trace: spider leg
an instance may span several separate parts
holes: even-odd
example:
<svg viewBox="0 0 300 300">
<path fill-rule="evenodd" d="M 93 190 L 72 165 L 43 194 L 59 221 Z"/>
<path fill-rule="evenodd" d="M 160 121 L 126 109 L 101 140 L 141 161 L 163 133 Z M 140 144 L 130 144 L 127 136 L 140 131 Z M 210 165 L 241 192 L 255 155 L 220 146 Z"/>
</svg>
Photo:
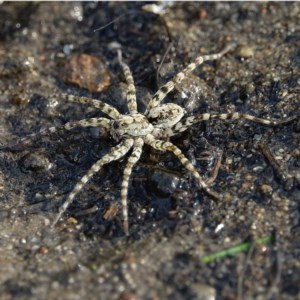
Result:
<svg viewBox="0 0 300 300">
<path fill-rule="evenodd" d="M 102 117 L 98 118 L 94 118 L 84 119 L 77 121 L 72 121 L 65 124 L 61 126 L 52 127 L 43 129 L 38 132 L 30 134 L 25 137 L 18 140 L 16 142 L 5 145 L 0 146 L 0 150 L 11 149 L 21 146 L 23 146 L 29 143 L 36 138 L 42 135 L 52 134 L 61 130 L 70 130 L 76 127 L 102 127 L 108 129 L 110 128 L 110 120 L 106 118 L 100 118 Z"/>
<path fill-rule="evenodd" d="M 168 136 L 172 136 L 184 131 L 188 129 L 192 125 L 202 121 L 215 120 L 213 119 L 222 120 L 239 120 L 243 119 L 254 122 L 266 125 L 273 126 L 277 126 L 287 124 L 300 117 L 297 115 L 282 120 L 266 119 L 260 118 L 247 114 L 239 113 L 235 112 L 233 113 L 221 113 L 223 114 L 206 113 L 188 117 L 185 118 L 176 124 L 172 128 L 164 130 Z"/>
<path fill-rule="evenodd" d="M 209 195 L 218 200 L 221 198 L 216 192 L 209 188 L 198 172 L 196 168 L 192 165 L 179 148 L 170 142 L 154 139 L 146 139 L 146 141 L 145 142 L 154 148 L 158 150 L 165 151 L 169 151 L 173 153 L 179 160 L 186 169 L 191 172 L 191 173 L 196 179 L 196 180 L 201 188 Z"/>
<path fill-rule="evenodd" d="M 142 151 L 142 149 L 144 142 L 142 138 L 137 138 L 134 142 L 133 150 L 131 155 L 129 158 L 126 166 L 123 173 L 123 179 L 121 189 L 122 214 L 123 220 L 123 226 L 125 234 L 127 235 L 129 234 L 128 217 L 127 201 L 128 187 L 130 177 L 132 170 L 133 167 L 140 158 Z"/>
<path fill-rule="evenodd" d="M 131 72 L 130 69 L 127 64 L 125 64 L 122 60 L 122 53 L 120 49 L 117 50 L 117 51 L 119 63 L 123 70 L 124 75 L 128 85 L 127 88 L 127 102 L 128 108 L 130 113 L 137 113 L 137 106 L 136 95 L 136 91 L 134 83 L 134 80 Z"/>
<path fill-rule="evenodd" d="M 71 204 L 75 197 L 89 180 L 92 176 L 100 170 L 104 164 L 117 160 L 124 156 L 130 149 L 133 145 L 133 139 L 129 138 L 123 140 L 120 144 L 112 148 L 110 152 L 104 156 L 94 164 L 86 174 L 81 178 L 72 191 L 64 203 L 60 208 L 58 213 L 51 226 L 54 227 L 57 223 L 70 204 Z"/>
<path fill-rule="evenodd" d="M 188 117 L 187 119 L 190 118 L 193 124 L 201 121 L 212 120 L 210 119 L 229 120 L 236 120 L 243 119 L 270 126 L 277 126 L 289 123 L 294 120 L 300 117 L 297 115 L 284 119 L 285 120 L 267 119 L 259 118 L 251 115 L 242 113 L 235 112 L 233 113 L 213 114 L 203 114 L 192 117 Z"/>
<path fill-rule="evenodd" d="M 216 179 L 219 172 L 220 166 L 221 168 L 221 163 L 223 154 L 222 150 L 218 155 L 217 162 L 216 162 L 211 175 L 205 182 L 209 187 L 215 180 Z"/>
<path fill-rule="evenodd" d="M 147 115 L 150 109 L 151 109 L 158 106 L 162 100 L 166 97 L 166 95 L 172 91 L 177 83 L 179 83 L 185 78 L 187 74 L 193 71 L 196 67 L 200 66 L 203 62 L 213 60 L 219 59 L 220 58 L 225 54 L 232 49 L 233 45 L 229 45 L 219 53 L 209 55 L 199 56 L 195 59 L 195 61 L 190 64 L 184 69 L 173 77 L 170 81 L 165 84 L 155 93 L 153 97 L 148 104 L 145 114 Z"/>
<path fill-rule="evenodd" d="M 57 98 L 55 99 L 62 98 L 63 98 L 69 101 L 83 104 L 87 104 L 102 111 L 104 113 L 113 119 L 117 119 L 121 116 L 118 110 L 112 106 L 99 100 L 81 96 L 77 96 L 63 93 L 61 94 L 55 94 L 51 97 Z"/>
</svg>

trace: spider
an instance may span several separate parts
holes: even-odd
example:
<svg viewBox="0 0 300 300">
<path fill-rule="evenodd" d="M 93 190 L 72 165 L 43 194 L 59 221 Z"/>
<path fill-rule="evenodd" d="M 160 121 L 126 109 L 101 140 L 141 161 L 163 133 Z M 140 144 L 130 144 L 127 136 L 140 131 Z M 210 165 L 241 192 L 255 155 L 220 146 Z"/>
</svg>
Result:
<svg viewBox="0 0 300 300">
<path fill-rule="evenodd" d="M 95 173 L 97 173 L 104 165 L 121 158 L 131 151 L 127 163 L 123 172 L 123 178 L 121 186 L 121 195 L 122 217 L 123 229 L 125 234 L 129 235 L 127 199 L 129 180 L 134 166 L 139 160 L 142 153 L 143 145 L 146 144 L 160 151 L 170 151 L 176 156 L 184 167 L 192 174 L 200 188 L 214 199 L 221 199 L 222 197 L 212 190 L 200 175 L 198 171 L 177 146 L 170 142 L 169 138 L 186 130 L 191 126 L 202 121 L 206 121 L 215 119 L 224 120 L 236 120 L 243 119 L 266 125 L 274 126 L 284 124 L 296 119 L 296 116 L 291 117 L 284 120 L 273 120 L 258 118 L 252 115 L 235 112 L 233 113 L 220 113 L 222 114 L 209 113 L 187 116 L 185 109 L 178 105 L 173 103 L 169 103 L 161 104 L 162 100 L 174 89 L 175 85 L 181 82 L 187 75 L 204 62 L 220 58 L 233 48 L 231 44 L 218 53 L 198 57 L 184 69 L 178 73 L 169 81 L 159 88 L 150 100 L 144 113 L 138 112 L 137 108 L 136 91 L 132 74 L 129 67 L 122 59 L 121 49 L 117 49 L 117 55 L 118 61 L 123 71 L 127 84 L 126 98 L 129 113 L 123 114 L 111 105 L 95 99 L 67 94 L 60 94 L 59 96 L 69 101 L 92 106 L 108 116 L 109 118 L 100 117 L 84 119 L 67 123 L 62 126 L 56 127 L 51 127 L 32 134 L 19 140 L 16 144 L 23 144 L 42 134 L 50 134 L 62 129 L 69 130 L 79 126 L 86 127 L 104 127 L 119 144 L 112 148 L 109 152 L 96 162 L 92 166 L 89 170 L 77 183 L 61 207 L 51 226 L 55 226 L 65 212 L 76 196 L 83 188 Z"/>
</svg>

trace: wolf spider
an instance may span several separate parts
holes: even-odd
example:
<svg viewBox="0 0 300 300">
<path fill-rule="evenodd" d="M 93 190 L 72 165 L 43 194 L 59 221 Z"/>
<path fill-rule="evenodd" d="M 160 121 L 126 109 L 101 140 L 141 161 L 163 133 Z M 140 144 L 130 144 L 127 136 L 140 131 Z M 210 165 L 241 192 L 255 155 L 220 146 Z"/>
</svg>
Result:
<svg viewBox="0 0 300 300">
<path fill-rule="evenodd" d="M 121 197 L 123 230 L 127 236 L 129 233 L 127 199 L 129 181 L 132 169 L 141 156 L 144 143 L 156 149 L 162 151 L 170 151 L 177 157 L 182 164 L 194 177 L 197 183 L 202 190 L 215 199 L 221 199 L 221 196 L 211 189 L 201 176 L 197 170 L 177 146 L 170 142 L 169 138 L 186 130 L 191 126 L 202 121 L 206 121 L 215 119 L 224 120 L 236 120 L 243 119 L 266 125 L 276 126 L 287 123 L 295 119 L 296 116 L 291 117 L 284 120 L 272 120 L 259 118 L 246 114 L 236 112 L 232 113 L 220 113 L 222 114 L 209 113 L 187 116 L 185 109 L 178 105 L 173 103 L 169 103 L 161 104 L 162 100 L 174 89 L 175 85 L 181 82 L 186 76 L 189 73 L 206 61 L 215 60 L 220 58 L 229 51 L 233 47 L 229 46 L 220 52 L 215 54 L 200 56 L 198 57 L 184 69 L 176 75 L 159 89 L 150 100 L 144 113 L 138 112 L 137 107 L 136 93 L 133 76 L 128 65 L 123 62 L 122 57 L 121 50 L 117 50 L 117 54 L 119 63 L 122 68 L 127 84 L 127 103 L 129 114 L 122 114 L 117 109 L 110 105 L 101 101 L 94 99 L 66 94 L 60 94 L 59 97 L 70 101 L 89 105 L 99 110 L 108 116 L 111 119 L 102 117 L 83 119 L 78 121 L 69 122 L 62 126 L 45 129 L 21 139 L 16 144 L 24 144 L 28 142 L 33 138 L 42 134 L 50 134 L 62 129 L 69 130 L 79 126 L 84 127 L 102 127 L 108 130 L 112 137 L 119 143 L 93 165 L 89 170 L 77 183 L 62 206 L 60 207 L 59 212 L 53 222 L 52 226 L 56 225 L 75 197 L 82 189 L 94 174 L 96 173 L 106 164 L 119 159 L 123 157 L 132 149 L 123 173 L 123 180 L 121 186 Z"/>
</svg>

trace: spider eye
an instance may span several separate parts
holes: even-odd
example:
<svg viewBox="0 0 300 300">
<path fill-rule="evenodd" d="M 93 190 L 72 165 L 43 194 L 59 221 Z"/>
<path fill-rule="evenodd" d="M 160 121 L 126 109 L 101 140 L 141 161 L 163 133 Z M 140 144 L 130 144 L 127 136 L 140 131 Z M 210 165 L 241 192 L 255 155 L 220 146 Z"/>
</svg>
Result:
<svg viewBox="0 0 300 300">
<path fill-rule="evenodd" d="M 157 122 L 158 118 L 156 117 L 150 117 L 152 116 L 148 117 L 148 121 L 154 125 L 158 123 Z"/>
<path fill-rule="evenodd" d="M 120 124 L 118 122 L 114 122 L 113 125 L 114 130 L 115 129 L 119 129 L 120 128 Z"/>
</svg>

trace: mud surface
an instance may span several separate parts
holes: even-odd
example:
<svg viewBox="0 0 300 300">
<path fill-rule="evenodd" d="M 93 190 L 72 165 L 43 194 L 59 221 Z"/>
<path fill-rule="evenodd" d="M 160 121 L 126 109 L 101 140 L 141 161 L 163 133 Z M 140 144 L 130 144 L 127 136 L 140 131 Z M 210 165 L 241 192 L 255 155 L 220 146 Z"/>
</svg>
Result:
<svg viewBox="0 0 300 300">
<path fill-rule="evenodd" d="M 202 192 L 174 156 L 145 147 L 141 160 L 134 170 L 129 192 L 130 237 L 125 237 L 122 230 L 119 198 L 122 172 L 127 159 L 109 164 L 86 185 L 57 227 L 50 231 L 49 225 L 69 192 L 95 161 L 117 143 L 101 129 L 80 129 L 39 137 L 24 147 L 0 152 L 1 231 L 0 236 L 0 299 L 299 299 L 299 267 L 300 131 L 299 120 L 276 128 L 243 121 L 215 121 L 195 126 L 172 140 L 197 167 L 203 177 L 208 179 L 219 154 L 223 152 L 219 174 L 211 187 L 225 198 L 217 203 Z M 139 110 L 143 110 L 150 96 L 160 86 L 200 54 L 215 53 L 231 42 L 236 44 L 235 49 L 218 61 L 205 63 L 185 79 L 166 100 L 184 106 L 189 114 L 208 112 L 240 112 L 281 119 L 299 113 L 300 3 L 172 3 L 161 10 L 160 15 L 141 11 L 142 3 L 20 3 L 0 4 L 0 130 L 1 144 L 5 144 L 47 127 L 61 125 L 68 121 L 102 115 L 91 107 L 54 99 L 52 95 L 60 92 L 96 97 L 126 112 L 124 77 L 111 44 L 121 43 L 124 60 L 130 65 L 137 88 Z M 272 236 L 272 242 L 253 247 L 247 251 L 208 263 L 201 263 L 202 256 L 245 242 L 250 242 L 265 236 Z M 122 15 L 126 15 L 113 24 L 97 32 L 92 31 Z M 98 78 L 94 61 L 99 62 L 99 71 L 103 76 Z"/>
</svg>

